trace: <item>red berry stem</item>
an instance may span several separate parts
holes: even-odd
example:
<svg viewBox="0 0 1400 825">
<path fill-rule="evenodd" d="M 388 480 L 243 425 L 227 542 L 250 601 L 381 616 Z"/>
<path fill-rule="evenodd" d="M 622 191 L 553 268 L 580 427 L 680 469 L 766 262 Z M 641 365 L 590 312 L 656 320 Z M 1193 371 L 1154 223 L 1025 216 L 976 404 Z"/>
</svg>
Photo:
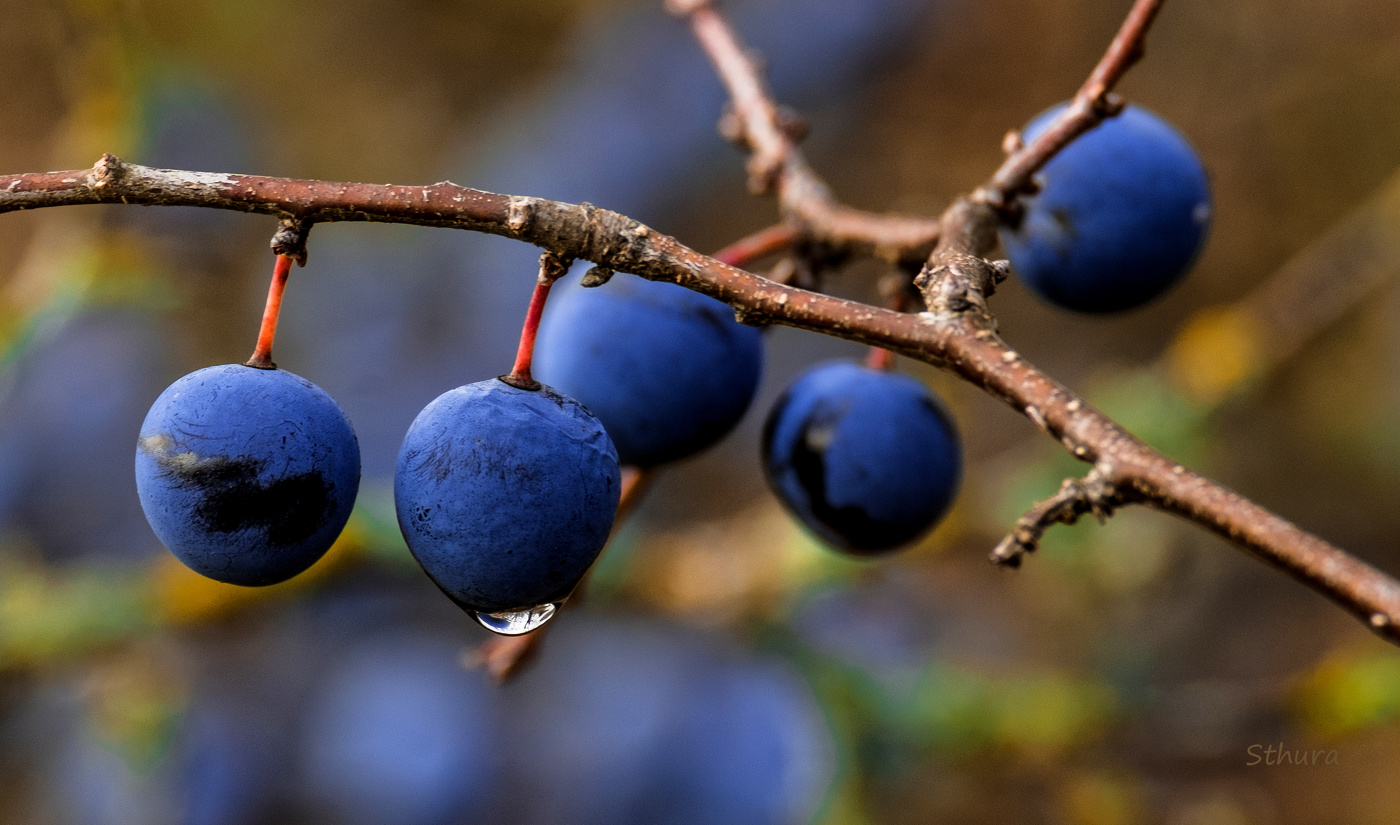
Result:
<svg viewBox="0 0 1400 825">
<path fill-rule="evenodd" d="M 540 270 L 522 330 L 514 366 L 510 374 L 500 377 L 503 381 L 521 389 L 534 390 L 539 388 L 539 383 L 532 378 L 531 369 L 534 348 L 542 313 L 552 285 L 568 271 L 571 261 L 562 259 L 550 252 L 545 252 L 540 259 Z"/>
<path fill-rule="evenodd" d="M 629 466 L 623 466 L 622 471 L 621 491 L 615 526 L 615 530 L 630 516 L 655 478 L 655 471 L 649 468 L 645 469 Z"/>
<path fill-rule="evenodd" d="M 244 365 L 260 369 L 275 369 L 276 365 L 271 360 L 272 349 L 277 327 L 283 295 L 294 258 L 286 255 L 278 254 L 276 260 L 255 351 Z"/>
<path fill-rule="evenodd" d="M 889 371 L 893 369 L 894 363 L 894 356 L 891 351 L 877 347 L 871 347 L 866 360 L 866 366 L 872 370 Z"/>
<path fill-rule="evenodd" d="M 785 251 L 791 247 L 796 239 L 796 231 L 788 224 L 779 224 L 759 231 L 735 242 L 715 253 L 712 257 L 724 263 L 744 270 L 754 261 L 771 254 Z"/>
<path fill-rule="evenodd" d="M 536 283 L 522 331 L 514 366 L 508 377 L 511 383 L 522 388 L 539 386 L 531 375 L 532 358 L 539 325 L 545 303 L 552 286 L 552 282 L 541 282 Z"/>
</svg>

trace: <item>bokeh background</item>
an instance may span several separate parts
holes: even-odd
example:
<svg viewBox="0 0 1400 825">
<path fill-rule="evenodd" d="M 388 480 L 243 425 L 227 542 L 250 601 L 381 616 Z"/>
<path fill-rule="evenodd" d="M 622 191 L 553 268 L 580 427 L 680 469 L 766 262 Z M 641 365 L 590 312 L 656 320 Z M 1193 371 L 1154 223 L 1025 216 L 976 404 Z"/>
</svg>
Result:
<svg viewBox="0 0 1400 825">
<path fill-rule="evenodd" d="M 296 581 L 258 591 L 216 585 L 186 571 L 157 544 L 137 506 L 131 467 L 135 434 L 149 402 L 176 376 L 250 352 L 270 269 L 271 218 L 205 210 L 87 207 L 0 215 L 0 823 L 924 823 L 1209 824 L 1393 823 L 1400 808 L 1400 655 L 1317 595 L 1200 530 L 1145 511 L 1056 531 L 1018 573 L 993 570 L 984 556 L 1019 512 L 1079 470 L 1020 416 L 932 369 L 902 362 L 944 397 L 962 428 L 968 473 L 955 512 L 919 546 L 886 561 L 852 562 L 826 551 L 787 518 L 762 483 L 756 441 L 766 409 L 794 373 L 825 357 L 862 357 L 861 348 L 793 330 L 771 330 L 762 396 L 738 431 L 709 454 L 664 469 L 600 563 L 586 604 L 561 616 L 533 669 L 503 688 L 461 664 L 487 635 L 438 594 L 409 559 L 394 526 L 389 477 L 400 437 L 418 410 L 443 390 L 507 371 L 534 270 L 531 248 L 460 232 L 366 225 L 319 225 L 287 295 L 276 360 L 336 396 L 359 432 L 366 470 L 356 517 L 328 558 Z M 152 166 L 359 181 L 464 185 L 597 204 L 628 213 L 705 251 L 773 222 L 772 203 L 745 195 L 741 156 L 714 133 L 723 93 L 684 28 L 648 0 L 537 0 L 528 3 L 217 0 L 0 0 L 0 173 L 85 168 L 106 151 Z M 1390 0 L 1171 0 L 1122 92 L 1173 121 L 1200 149 L 1216 189 L 1214 232 L 1196 270 L 1167 298 L 1118 318 L 1081 317 L 1041 305 L 1011 281 L 993 299 L 1003 332 L 1017 349 L 1157 446 L 1385 569 L 1400 573 L 1400 288 L 1400 5 Z M 1127 0 L 733 0 L 740 33 L 765 53 L 777 95 L 811 120 L 807 152 L 841 197 L 856 206 L 932 215 L 996 167 L 1001 136 L 1076 89 L 1127 10 Z M 829 279 L 834 293 L 874 300 L 881 267 L 859 263 Z M 1336 764 L 1270 765 L 1254 758 L 1270 747 L 1313 754 Z"/>
</svg>

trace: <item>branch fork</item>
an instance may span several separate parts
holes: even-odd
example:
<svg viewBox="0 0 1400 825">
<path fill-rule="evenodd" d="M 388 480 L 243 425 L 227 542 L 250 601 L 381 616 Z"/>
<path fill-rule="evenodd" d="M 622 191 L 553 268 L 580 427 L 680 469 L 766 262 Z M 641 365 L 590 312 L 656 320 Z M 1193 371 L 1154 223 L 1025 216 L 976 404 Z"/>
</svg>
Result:
<svg viewBox="0 0 1400 825">
<path fill-rule="evenodd" d="M 923 270 L 913 283 L 918 287 L 930 312 L 936 315 L 951 316 L 973 313 L 984 316 L 982 326 L 994 329 L 994 320 L 988 311 L 987 300 L 1010 274 L 1010 263 L 1004 260 L 993 261 L 970 255 L 959 253 L 944 257 L 936 266 Z"/>
</svg>

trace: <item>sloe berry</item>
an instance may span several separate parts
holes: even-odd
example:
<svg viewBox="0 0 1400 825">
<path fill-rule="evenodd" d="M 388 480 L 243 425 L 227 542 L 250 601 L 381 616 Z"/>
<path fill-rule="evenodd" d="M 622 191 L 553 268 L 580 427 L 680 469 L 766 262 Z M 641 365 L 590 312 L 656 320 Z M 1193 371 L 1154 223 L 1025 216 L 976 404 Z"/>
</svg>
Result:
<svg viewBox="0 0 1400 825">
<path fill-rule="evenodd" d="M 811 368 L 791 384 L 768 416 L 763 437 L 764 468 L 769 483 L 784 505 L 821 539 L 837 549 L 863 556 L 892 550 L 915 540 L 942 518 L 955 497 L 961 478 L 961 452 L 956 431 L 942 405 L 916 379 L 897 373 L 873 369 L 846 362 L 830 362 Z"/>
<path fill-rule="evenodd" d="M 1017 274 L 1029 288 L 1054 305 L 1090 314 L 1131 309 L 1158 297 L 1185 275 L 1205 241 L 1211 213 L 1211 200 L 1206 172 L 1191 145 L 1165 121 L 1142 107 L 1128 106 L 1123 112 L 1076 139 L 1051 160 L 1037 177 L 1042 190 L 1026 198 L 1024 215 L 1017 226 L 1001 228 L 1001 240 Z M 1038 116 L 1025 130 L 1025 140 L 1032 140 L 1046 128 L 1063 105 Z"/>
<path fill-rule="evenodd" d="M 483 613 L 502 612 L 557 602 L 568 595 L 606 544 L 620 496 L 620 470 L 615 449 L 599 421 L 577 402 L 543 385 L 531 391 L 493 379 L 450 390 L 429 404 L 412 423 L 399 453 L 395 478 L 395 501 L 399 524 L 408 546 L 429 577 L 463 609 Z"/>
<path fill-rule="evenodd" d="M 745 413 L 756 392 L 763 364 L 762 332 L 735 322 L 733 312 L 723 303 L 674 284 L 650 281 L 618 272 L 603 286 L 586 289 L 572 284 L 553 300 L 541 326 L 535 368 L 540 379 L 582 403 L 603 422 L 623 464 L 647 467 L 682 458 L 706 448 L 727 434 Z"/>
<path fill-rule="evenodd" d="M 341 533 L 354 505 L 360 479 L 360 458 L 355 434 L 336 402 L 312 383 L 287 371 L 232 364 L 202 369 L 178 379 L 157 398 L 142 424 L 136 455 L 136 482 L 142 507 L 156 535 L 185 565 L 206 576 L 232 585 L 270 585 L 293 577 L 317 561 Z"/>
</svg>

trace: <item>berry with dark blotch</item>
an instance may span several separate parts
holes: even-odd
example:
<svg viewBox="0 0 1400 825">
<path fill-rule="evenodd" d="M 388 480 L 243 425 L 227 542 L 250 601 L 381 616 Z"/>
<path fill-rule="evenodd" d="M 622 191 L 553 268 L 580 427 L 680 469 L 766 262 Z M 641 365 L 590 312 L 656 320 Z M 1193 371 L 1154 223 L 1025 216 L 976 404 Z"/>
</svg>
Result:
<svg viewBox="0 0 1400 825">
<path fill-rule="evenodd" d="M 883 553 L 914 541 L 940 520 L 955 498 L 961 478 L 961 451 L 955 429 L 941 404 L 915 378 L 845 362 L 832 362 L 816 366 L 800 376 L 781 397 L 767 420 L 763 441 L 764 468 L 769 483 L 784 505 L 818 536 L 835 548 L 859 555 Z"/>
<path fill-rule="evenodd" d="M 604 423 L 623 464 L 646 467 L 686 457 L 713 444 L 731 430 L 746 411 L 756 392 L 764 360 L 761 330 L 739 324 L 726 304 L 682 287 L 620 273 L 598 288 L 571 286 L 556 298 L 542 324 L 535 368 L 540 379 L 582 403 Z"/>
<path fill-rule="evenodd" d="M 614 520 L 620 493 L 620 470 L 615 449 L 601 423 L 577 402 L 545 386 L 524 389 L 493 379 L 450 390 L 429 404 L 413 422 L 400 449 L 395 478 L 395 501 L 399 524 L 412 553 L 433 581 L 464 609 L 480 613 L 498 613 L 559 602 L 569 594 L 603 548 Z"/>
<path fill-rule="evenodd" d="M 1018 276 L 1035 292 L 1058 307 L 1097 314 L 1130 309 L 1156 298 L 1183 277 L 1193 263 L 1206 238 L 1211 214 L 1211 200 L 1206 172 L 1191 145 L 1165 121 L 1143 108 L 1131 106 L 1077 139 L 1055 156 L 1037 176 L 1042 191 L 1025 199 L 1025 213 L 1017 225 L 1001 228 L 1001 240 Z M 1043 113 L 1026 128 L 1025 140 L 1034 140 L 1064 106 Z"/>
<path fill-rule="evenodd" d="M 199 370 L 176 381 L 156 399 L 141 428 L 136 455 L 136 482 L 141 505 L 157 537 L 188 567 L 218 581 L 241 585 L 270 585 L 293 577 L 317 561 L 341 533 L 354 504 L 360 478 L 360 457 L 354 432 L 337 403 L 313 383 L 283 370 L 224 365 Z"/>
</svg>

